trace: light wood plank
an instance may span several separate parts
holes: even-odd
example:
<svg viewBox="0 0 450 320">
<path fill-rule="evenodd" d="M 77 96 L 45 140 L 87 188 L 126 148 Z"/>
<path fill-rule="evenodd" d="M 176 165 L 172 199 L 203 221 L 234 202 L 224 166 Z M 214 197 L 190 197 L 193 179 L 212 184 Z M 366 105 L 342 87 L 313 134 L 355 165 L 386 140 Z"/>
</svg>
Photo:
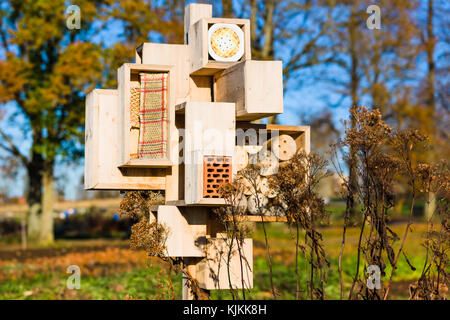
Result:
<svg viewBox="0 0 450 320">
<path fill-rule="evenodd" d="M 204 245 L 206 241 L 207 217 L 208 211 L 204 208 L 179 208 L 175 206 L 163 205 L 159 205 L 157 213 L 157 221 L 168 229 L 168 235 L 166 243 L 167 252 L 167 256 L 172 257 L 204 257 L 205 255 Z"/>
<path fill-rule="evenodd" d="M 151 167 L 151 162 L 154 161 L 155 167 L 161 167 L 161 160 L 137 159 L 131 159 L 130 152 L 132 143 L 130 115 L 130 99 L 131 95 L 130 90 L 131 86 L 137 86 L 134 82 L 138 81 L 140 72 L 168 72 L 168 90 L 167 94 L 168 100 L 167 106 L 168 110 L 167 117 L 168 142 L 167 154 L 167 158 L 162 160 L 167 160 L 167 167 L 171 167 L 171 151 L 173 148 L 173 124 L 175 116 L 175 76 L 172 65 L 146 64 L 142 64 L 124 63 L 118 70 L 118 76 L 119 122 L 119 135 L 118 166 L 131 166 L 132 163 L 139 167 L 138 162 L 143 161 L 141 167 Z"/>
<path fill-rule="evenodd" d="M 173 65 L 171 75 L 174 80 L 175 85 L 174 100 L 174 104 L 178 104 L 190 100 L 189 93 L 189 73 L 190 69 L 189 58 L 189 47 L 185 45 L 163 44 L 151 43 L 144 43 L 142 46 L 142 62 L 145 64 L 150 64 Z M 179 160 L 177 156 L 173 156 L 171 160 L 173 164 L 170 172 L 167 176 L 166 200 L 176 200 L 180 199 L 179 184 L 180 167 L 178 164 Z M 174 155 L 178 155 L 178 145 L 179 133 L 175 121 L 170 121 L 169 125 L 170 131 L 170 154 Z M 169 111 L 171 119 L 175 119 L 175 108 L 171 107 Z"/>
<path fill-rule="evenodd" d="M 190 87 L 190 101 L 211 102 L 214 100 L 212 98 L 213 94 L 212 90 L 213 84 L 213 78 L 210 76 L 199 76 L 191 75 L 189 79 Z"/>
<path fill-rule="evenodd" d="M 193 3 L 186 6 L 185 5 L 184 22 L 184 43 L 188 45 L 188 34 L 190 27 L 198 21 L 203 18 L 212 18 L 212 5 L 208 4 L 203 4 Z"/>
<path fill-rule="evenodd" d="M 164 169 L 130 168 L 124 169 L 118 169 L 119 155 L 119 121 L 118 98 L 118 90 L 108 90 L 96 89 L 88 94 L 86 101 L 86 138 L 85 161 L 85 189 L 96 190 L 164 190 L 166 182 Z"/>
<path fill-rule="evenodd" d="M 225 199 L 217 198 L 214 198 L 210 199 L 201 199 L 195 203 L 191 204 L 187 204 L 185 200 L 169 201 L 166 202 L 166 205 L 183 206 L 197 206 L 212 207 L 223 206 L 227 205 Z"/>
<path fill-rule="evenodd" d="M 264 61 L 246 60 L 221 72 L 216 74 L 214 78 L 214 98 L 216 102 L 236 102 L 236 120 L 257 120 L 272 115 L 283 113 L 283 86 L 282 65 L 281 61 Z"/>
<path fill-rule="evenodd" d="M 262 220 L 265 222 L 287 222 L 287 218 L 286 217 L 270 216 L 263 216 L 261 220 L 261 216 L 257 215 L 246 215 L 244 216 L 238 216 L 236 217 L 237 221 L 244 222 L 262 222 Z"/>
<path fill-rule="evenodd" d="M 191 75 L 213 75 L 236 65 L 241 61 L 250 60 L 251 56 L 250 25 L 250 20 L 246 19 L 213 18 L 212 18 L 203 18 L 190 25 L 188 35 L 188 42 L 190 49 L 190 54 L 191 66 L 190 71 Z M 208 45 L 208 30 L 209 26 L 217 23 L 222 23 L 235 24 L 242 28 L 244 35 L 244 56 L 237 62 L 225 62 L 209 60 Z"/>
<path fill-rule="evenodd" d="M 179 107 L 185 110 L 184 161 L 185 178 L 184 181 L 184 199 L 186 204 L 197 204 L 201 202 L 214 204 L 217 199 L 203 199 L 203 160 L 204 156 L 226 156 L 233 157 L 235 140 L 235 111 L 233 103 L 190 102 L 187 102 Z"/>
<path fill-rule="evenodd" d="M 243 240 L 242 247 L 242 263 L 238 252 L 238 248 L 235 241 L 231 249 L 232 250 L 231 259 L 227 259 L 231 244 L 231 239 L 221 238 L 210 238 L 206 247 L 206 258 L 197 264 L 197 278 L 200 287 L 207 290 L 222 289 L 229 289 L 230 281 L 233 288 L 241 289 L 244 281 L 244 287 L 249 289 L 253 287 L 253 241 L 249 238 Z M 243 278 L 241 278 L 241 265 L 242 269 Z M 228 276 L 230 273 L 230 279 Z"/>
</svg>

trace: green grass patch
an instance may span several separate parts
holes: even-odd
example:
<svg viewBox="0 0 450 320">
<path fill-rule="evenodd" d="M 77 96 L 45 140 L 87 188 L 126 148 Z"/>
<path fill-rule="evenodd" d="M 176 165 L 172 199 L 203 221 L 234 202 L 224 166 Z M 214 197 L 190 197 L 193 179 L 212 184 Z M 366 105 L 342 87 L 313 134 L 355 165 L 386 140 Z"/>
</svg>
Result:
<svg viewBox="0 0 450 320">
<path fill-rule="evenodd" d="M 40 300 L 57 299 L 92 299 L 96 300 L 113 299 L 117 299 L 121 300 L 126 298 L 137 299 L 172 299 L 167 273 L 159 267 L 155 266 L 137 269 L 124 273 L 99 277 L 87 276 L 81 275 L 80 285 L 80 289 L 67 289 L 67 277 L 55 275 L 46 275 L 38 274 L 34 277 L 14 280 L 4 281 L 0 283 L 0 299 L 36 299 Z M 181 299 L 181 275 L 172 275 L 172 281 L 174 286 L 176 299 Z"/>
</svg>

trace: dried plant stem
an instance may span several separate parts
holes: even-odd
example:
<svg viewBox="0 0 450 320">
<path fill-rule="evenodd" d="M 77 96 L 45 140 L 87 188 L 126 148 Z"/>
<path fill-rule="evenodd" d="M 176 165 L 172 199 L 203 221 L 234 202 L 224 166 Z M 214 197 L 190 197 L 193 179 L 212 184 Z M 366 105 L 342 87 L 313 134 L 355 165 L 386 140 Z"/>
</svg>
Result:
<svg viewBox="0 0 450 320">
<path fill-rule="evenodd" d="M 384 300 L 386 300 L 390 290 L 390 284 L 391 286 L 393 276 L 396 270 L 397 264 L 403 250 L 404 246 L 407 236 L 409 230 L 412 224 L 412 219 L 415 201 L 415 185 L 414 187 L 415 182 L 413 178 L 412 181 L 412 199 L 408 221 L 399 251 L 395 259 L 391 274 L 387 285 L 383 299 Z"/>
<path fill-rule="evenodd" d="M 437 269 L 437 275 L 436 288 L 436 292 L 438 296 L 439 294 L 439 290 L 440 280 L 442 268 L 443 259 L 441 255 L 437 258 L 439 258 L 439 263 Z M 443 233 L 443 226 L 441 223 L 441 229 L 439 233 L 438 242 L 438 243 L 437 247 L 440 248 L 441 246 L 442 237 Z"/>
<path fill-rule="evenodd" d="M 300 151 L 286 164 L 281 168 L 271 183 L 273 187 L 278 189 L 283 200 L 286 204 L 285 213 L 288 221 L 291 227 L 294 223 L 296 227 L 295 244 L 296 299 L 300 299 L 300 277 L 298 273 L 298 255 L 300 250 L 303 255 L 305 263 L 305 272 L 307 276 L 306 287 L 306 297 L 313 299 L 325 299 L 324 283 L 326 282 L 326 270 L 329 266 L 322 243 L 322 236 L 315 226 L 316 221 L 325 221 L 328 215 L 325 210 L 324 201 L 315 191 L 318 184 L 322 178 L 328 174 L 325 171 L 327 161 L 319 155 L 314 153 L 310 154 Z M 301 240 L 300 230 L 304 230 L 304 239 Z"/>
<path fill-rule="evenodd" d="M 244 255 L 243 249 L 243 245 L 246 235 L 249 231 L 247 227 L 241 223 L 242 219 L 240 219 L 244 213 L 243 209 L 238 205 L 242 195 L 242 189 L 243 187 L 238 178 L 234 184 L 226 184 L 221 187 L 220 191 L 226 202 L 227 206 L 220 208 L 214 211 L 218 214 L 219 220 L 223 225 L 227 235 L 226 244 L 228 248 L 226 265 L 227 263 L 227 271 L 229 290 L 234 301 L 239 299 L 239 290 L 234 288 L 233 287 L 231 276 L 230 266 L 234 253 L 237 252 L 239 260 L 241 280 L 242 298 L 246 299 L 244 271 L 244 267 L 250 267 Z M 244 266 L 244 262 L 247 264 Z"/>
<path fill-rule="evenodd" d="M 300 229 L 299 224 L 300 223 L 296 222 L 296 241 L 295 260 L 295 264 L 296 284 L 296 300 L 299 300 L 300 287 L 300 283 L 298 265 L 298 257 L 299 245 Z"/>
<path fill-rule="evenodd" d="M 423 269 L 422 272 L 421 277 L 423 277 L 425 273 L 427 268 L 426 267 L 428 263 L 429 255 L 429 246 L 430 240 L 431 222 L 431 217 L 433 216 L 429 216 L 428 218 L 427 216 L 427 225 L 426 244 L 426 256 Z M 428 190 L 427 195 L 427 207 L 429 207 L 430 203 L 430 193 Z M 428 185 L 427 187 L 429 188 L 430 186 Z"/>
<path fill-rule="evenodd" d="M 264 219 L 264 215 L 258 194 L 258 187 L 256 178 L 254 176 L 249 178 L 249 180 L 253 189 L 256 200 L 257 209 L 260 216 L 264 235 L 266 249 L 267 257 L 267 264 L 268 262 L 270 281 L 272 294 L 275 301 L 277 299 L 276 294 L 276 293 L 273 281 L 273 275 L 272 262 L 270 252 L 270 248 Z"/>
<path fill-rule="evenodd" d="M 262 214 L 259 216 L 261 217 L 261 221 L 264 234 L 265 242 L 266 247 L 267 259 L 269 270 L 270 277 L 271 289 L 273 297 L 275 300 L 277 299 L 274 285 L 273 280 L 272 262 L 271 259 L 270 250 L 267 233 L 266 231 L 264 219 Z"/>
<path fill-rule="evenodd" d="M 238 250 L 239 259 L 240 263 L 241 280 L 242 286 L 242 290 L 243 300 L 245 300 L 246 299 L 245 294 L 245 283 L 243 269 L 242 256 L 241 245 L 240 240 L 237 235 L 238 225 L 238 223 L 236 219 L 235 209 L 238 205 L 234 205 L 232 208 L 232 213 L 233 233 L 232 238 L 235 238 Z M 233 246 L 231 246 L 232 250 Z"/>
<path fill-rule="evenodd" d="M 358 279 L 359 274 L 360 260 L 361 249 L 362 239 L 364 231 L 367 218 L 367 212 L 365 212 L 364 217 L 362 224 L 358 242 L 357 255 L 356 271 L 352 285 L 351 289 L 350 290 L 349 297 L 348 299 L 350 300 L 352 296 L 354 288 Z"/>
<path fill-rule="evenodd" d="M 191 291 L 194 297 L 194 300 L 209 300 L 209 293 L 206 291 L 201 289 L 198 282 L 192 275 L 189 270 L 188 266 L 184 261 L 182 264 L 182 271 L 185 276 L 187 280 L 187 289 Z"/>
<path fill-rule="evenodd" d="M 242 254 L 240 241 L 238 239 L 237 244 L 239 257 L 240 263 L 241 281 L 242 286 L 242 290 L 243 300 L 246 300 L 245 291 L 245 284 L 243 268 Z"/>
<path fill-rule="evenodd" d="M 170 260 L 168 260 L 169 265 L 169 269 L 168 276 L 170 288 L 171 290 L 172 300 L 175 300 L 175 293 L 174 288 L 171 277 L 172 276 L 173 266 L 173 262 Z"/>
<path fill-rule="evenodd" d="M 314 260 L 313 254 L 314 256 L 314 254 L 312 250 L 311 249 L 310 256 L 310 263 L 311 267 L 310 278 L 310 294 L 311 300 L 314 300 L 314 274 L 313 269 L 314 271 L 314 264 L 313 266 Z"/>
<path fill-rule="evenodd" d="M 238 295 L 233 288 L 231 280 L 230 265 L 232 256 L 232 252 L 234 243 L 234 235 L 232 235 L 230 242 L 229 248 L 227 256 L 227 273 L 229 284 L 230 292 L 232 295 L 233 300 L 239 300 L 239 296 Z"/>
<path fill-rule="evenodd" d="M 343 300 L 343 296 L 344 294 L 343 290 L 344 283 L 343 285 L 342 265 L 342 259 L 345 246 L 346 234 L 348 224 L 349 216 L 349 210 L 350 206 L 348 205 L 347 204 L 344 219 L 344 223 L 342 241 L 339 257 L 338 268 L 339 268 L 340 288 L 340 299 Z M 349 202 L 351 198 L 347 196 L 347 202 Z"/>
</svg>

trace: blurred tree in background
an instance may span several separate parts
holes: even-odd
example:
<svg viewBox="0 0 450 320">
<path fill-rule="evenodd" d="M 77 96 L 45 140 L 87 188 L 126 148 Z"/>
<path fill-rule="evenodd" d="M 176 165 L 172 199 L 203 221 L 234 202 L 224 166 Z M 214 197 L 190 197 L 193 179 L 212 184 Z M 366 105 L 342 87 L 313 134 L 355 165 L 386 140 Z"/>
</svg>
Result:
<svg viewBox="0 0 450 320">
<path fill-rule="evenodd" d="M 54 180 L 53 175 L 56 156 L 78 157 L 82 151 L 76 146 L 81 144 L 83 137 L 84 97 L 80 94 L 94 88 L 101 78 L 100 47 L 84 40 L 89 36 L 89 30 L 97 13 L 97 4 L 86 1 L 80 3 L 83 7 L 83 23 L 86 27 L 79 33 L 70 30 L 65 26 L 66 20 L 64 13 L 66 6 L 64 1 L 2 1 L 1 22 L 1 41 L 6 58 L 1 61 L 0 76 L 0 97 L 2 103 L 14 101 L 21 115 L 27 119 L 32 141 L 31 149 L 26 153 L 22 153 L 20 146 L 15 145 L 12 139 L 2 130 L 2 148 L 17 157 L 27 170 L 29 183 L 27 200 L 30 206 L 41 204 L 41 221 L 36 218 L 37 210 L 32 210 L 33 215 L 29 220 L 29 236 L 33 239 L 37 238 L 39 230 L 41 243 L 49 243 L 53 241 L 53 221 L 52 214 L 54 194 Z M 10 125 L 15 126 L 12 118 Z"/>
<path fill-rule="evenodd" d="M 330 10 L 321 4 L 321 0 L 243 0 L 239 1 L 221 0 L 224 16 L 251 19 L 251 27 L 252 60 L 283 60 L 284 87 L 285 91 L 289 88 L 293 90 L 299 89 L 311 76 L 302 72 L 318 65 L 329 63 L 332 58 L 332 53 L 329 49 L 328 38 L 330 34 Z M 268 123 L 277 123 L 277 117 L 273 116 L 268 119 Z"/>
<path fill-rule="evenodd" d="M 348 101 L 350 110 L 354 110 L 363 103 L 379 109 L 383 114 L 390 113 L 395 102 L 395 93 L 399 85 L 404 84 L 416 66 L 414 60 L 417 49 L 417 42 L 418 34 L 411 15 L 416 5 L 414 1 L 400 0 L 381 1 L 376 3 L 380 9 L 380 29 L 370 29 L 366 23 L 371 12 L 367 12 L 368 5 L 366 1 L 329 1 L 324 2 L 331 12 L 331 21 L 329 50 L 334 53 L 330 65 L 338 71 L 335 73 L 320 75 L 322 79 L 330 83 L 340 97 L 336 105 L 342 105 L 343 101 Z M 355 157 L 354 151 L 350 150 L 347 162 L 349 173 L 349 186 L 351 190 L 349 202 L 351 217 L 355 216 L 356 212 L 354 205 L 355 201 L 353 197 L 356 193 L 356 177 L 354 161 Z M 350 116 L 350 126 L 354 130 L 354 119 Z"/>
<path fill-rule="evenodd" d="M 16 117 L 23 116 L 27 122 L 25 136 L 29 136 L 32 141 L 30 149 L 24 152 L 7 133 L 7 129 L 0 129 L 0 148 L 20 160 L 28 175 L 28 192 L 27 199 L 30 209 L 28 220 L 28 235 L 32 241 L 39 239 L 42 244 L 53 243 L 53 202 L 55 197 L 54 170 L 58 157 L 74 160 L 82 156 L 84 139 L 84 95 L 97 86 L 106 83 L 109 88 L 115 84 L 116 70 L 120 64 L 134 57 L 133 49 L 136 44 L 148 40 L 150 31 L 159 33 L 167 40 L 178 40 L 182 33 L 182 24 L 180 18 L 183 8 L 181 2 L 175 4 L 171 1 L 165 6 L 156 8 L 147 1 L 78 1 L 77 4 L 81 10 L 81 28 L 70 30 L 66 25 L 67 16 L 64 14 L 68 5 L 66 1 L 25 0 L 0 1 L 0 42 L 4 57 L 0 61 L 0 103 L 15 103 L 17 111 L 10 115 L 8 127 L 14 127 Z M 109 26 L 114 21 L 119 21 L 127 41 L 116 43 L 108 47 L 101 41 L 95 42 L 91 40 Z"/>
<path fill-rule="evenodd" d="M 0 147 L 4 164 L 13 159 L 27 170 L 27 199 L 30 209 L 28 220 L 28 232 L 31 239 L 40 239 L 42 243 L 50 243 L 53 239 L 52 207 L 55 196 L 54 169 L 60 160 L 73 161 L 82 157 L 84 138 L 84 97 L 92 88 L 99 87 L 112 88 L 116 86 L 116 70 L 123 63 L 134 59 L 134 48 L 144 41 L 175 43 L 183 43 L 183 20 L 185 1 L 177 0 L 146 1 L 142 0 L 81 0 L 76 3 L 81 10 L 81 29 L 69 30 L 66 25 L 68 2 L 60 0 L 0 0 L 0 111 L 8 108 L 7 113 L 1 113 L 6 119 L 7 126 L 0 128 Z M 329 107 L 353 107 L 363 104 L 378 107 L 393 125 L 425 128 L 433 141 L 431 153 L 417 157 L 448 158 L 448 115 L 449 23 L 447 18 L 450 5 L 444 0 L 384 0 L 376 2 L 381 9 L 381 29 L 368 29 L 366 25 L 368 2 L 360 0 L 212 0 L 214 16 L 251 18 L 252 58 L 262 60 L 283 59 L 285 93 L 323 84 L 330 93 L 338 94 L 340 99 Z M 340 134 L 329 113 L 318 114 L 310 110 L 312 123 L 320 125 L 317 132 L 328 132 L 332 140 Z M 23 131 L 23 141 L 32 141 L 28 150 L 15 135 L 17 131 Z M 316 143 L 316 147 L 325 148 L 327 138 Z M 25 119 L 25 126 L 17 119 Z M 277 122 L 275 116 L 268 121 Z"/>
</svg>

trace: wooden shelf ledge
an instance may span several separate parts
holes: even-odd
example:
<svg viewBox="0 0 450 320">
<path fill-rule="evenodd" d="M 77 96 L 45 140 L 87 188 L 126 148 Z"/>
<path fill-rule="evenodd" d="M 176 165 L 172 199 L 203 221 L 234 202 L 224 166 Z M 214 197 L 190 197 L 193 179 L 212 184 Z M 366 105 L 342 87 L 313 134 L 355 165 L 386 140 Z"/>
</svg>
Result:
<svg viewBox="0 0 450 320">
<path fill-rule="evenodd" d="M 146 168 L 167 168 L 172 166 L 173 164 L 170 160 L 166 159 L 161 160 L 141 159 L 132 159 L 121 165 L 118 166 L 121 167 L 132 167 L 137 168 L 135 167 Z"/>
<path fill-rule="evenodd" d="M 207 199 L 203 199 L 198 202 L 194 204 L 186 204 L 185 200 L 180 200 L 166 201 L 166 205 L 179 206 L 205 206 L 203 207 L 211 206 L 209 207 L 225 206 L 227 205 L 224 198 L 209 198 Z"/>
<path fill-rule="evenodd" d="M 241 216 L 237 217 L 239 222 L 262 222 L 261 217 L 262 216 L 256 215 L 243 215 L 245 216 Z M 264 222 L 287 222 L 287 218 L 286 217 L 270 216 L 264 216 L 262 217 Z"/>
</svg>

